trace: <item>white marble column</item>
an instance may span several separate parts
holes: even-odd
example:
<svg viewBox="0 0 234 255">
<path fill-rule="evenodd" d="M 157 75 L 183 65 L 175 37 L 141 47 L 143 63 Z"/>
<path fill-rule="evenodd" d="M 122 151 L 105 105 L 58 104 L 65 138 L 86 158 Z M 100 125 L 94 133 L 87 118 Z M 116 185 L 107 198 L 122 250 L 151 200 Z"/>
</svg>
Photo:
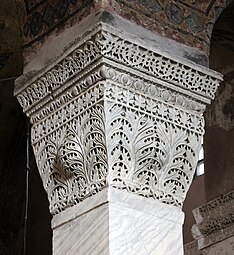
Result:
<svg viewBox="0 0 234 255">
<path fill-rule="evenodd" d="M 74 206 L 55 216 L 52 224 L 54 236 L 54 253 L 59 255 L 66 254 L 109 254 L 118 255 L 127 254 L 131 255 L 138 254 L 182 254 L 182 227 L 184 216 L 180 209 L 173 206 L 164 204 L 156 201 L 111 188 L 105 189 L 94 196 L 88 198 L 80 204 Z"/>
<path fill-rule="evenodd" d="M 188 189 L 191 183 L 197 162 L 201 138 L 204 131 L 204 120 L 202 115 L 206 106 L 214 96 L 221 77 L 217 73 L 166 53 L 158 49 L 156 44 L 150 43 L 120 29 L 100 22 L 79 33 L 77 39 L 65 46 L 62 54 L 37 71 L 28 73 L 18 80 L 16 87 L 16 97 L 32 122 L 32 143 L 38 167 L 50 204 L 50 210 L 53 216 L 53 251 L 55 255 L 74 254 L 85 255 L 110 254 L 147 255 L 179 255 L 183 254 L 182 237 L 183 214 L 181 208 Z"/>
</svg>

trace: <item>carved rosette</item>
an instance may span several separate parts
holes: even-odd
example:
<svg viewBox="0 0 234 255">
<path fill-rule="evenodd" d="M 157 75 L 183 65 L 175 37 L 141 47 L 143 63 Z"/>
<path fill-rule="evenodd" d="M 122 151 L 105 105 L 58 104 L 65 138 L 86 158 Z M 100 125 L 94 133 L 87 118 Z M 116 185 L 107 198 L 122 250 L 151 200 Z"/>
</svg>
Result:
<svg viewBox="0 0 234 255">
<path fill-rule="evenodd" d="M 216 73 L 204 68 L 170 57 L 156 49 L 136 39 L 132 40 L 130 35 L 120 33 L 107 25 L 103 24 L 95 28 L 80 41 L 67 50 L 67 55 L 61 60 L 56 60 L 49 66 L 28 78 L 22 77 L 18 82 L 17 98 L 24 110 L 30 118 L 32 123 L 32 141 L 37 163 L 50 203 L 50 212 L 55 214 L 77 203 L 109 186 L 149 198 L 160 200 L 161 202 L 181 207 L 187 191 L 192 180 L 197 161 L 201 138 L 204 131 L 204 120 L 202 115 L 206 106 L 214 96 L 221 77 Z"/>
</svg>

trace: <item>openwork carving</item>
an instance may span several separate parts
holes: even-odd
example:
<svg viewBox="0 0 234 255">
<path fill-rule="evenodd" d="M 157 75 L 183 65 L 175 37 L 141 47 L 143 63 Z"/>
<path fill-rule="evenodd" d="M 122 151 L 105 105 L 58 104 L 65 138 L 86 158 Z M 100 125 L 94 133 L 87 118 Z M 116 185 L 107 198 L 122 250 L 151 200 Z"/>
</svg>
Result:
<svg viewBox="0 0 234 255">
<path fill-rule="evenodd" d="M 197 224 L 193 226 L 192 231 L 194 239 L 198 240 L 198 245 L 199 249 L 205 248 L 232 236 L 234 236 L 234 213 L 233 215 L 234 207 L 234 190 L 228 193 L 209 202 L 205 205 L 193 210 L 193 213 Z"/>
<path fill-rule="evenodd" d="M 34 150 L 38 166 L 43 182 L 45 188 L 48 193 L 48 197 L 50 202 L 50 211 L 54 214 L 59 212 L 67 207 L 75 204 L 103 189 L 106 185 L 107 167 L 107 156 L 105 142 L 103 107 L 101 104 L 96 104 L 83 112 L 45 137 L 34 143 Z M 57 118 L 62 117 L 57 113 Z M 72 112 L 72 107 L 68 109 Z"/>
<path fill-rule="evenodd" d="M 199 141 L 203 131 L 203 118 L 171 106 L 161 101 L 158 101 L 124 88 L 111 84 L 106 91 L 107 100 L 107 109 L 106 113 L 108 126 L 107 127 L 107 133 L 108 153 L 111 185 L 120 189 L 125 189 L 131 192 L 147 197 L 151 197 L 159 200 L 165 203 L 181 206 L 188 188 L 191 182 L 193 170 L 195 168 L 200 144 Z"/>
<path fill-rule="evenodd" d="M 98 32 L 92 39 L 92 37 L 88 40 L 76 50 L 44 74 L 29 86 L 20 94 L 16 97 L 25 111 L 27 111 L 34 106 L 43 99 L 43 103 L 48 103 L 49 97 L 54 91 L 60 89 L 61 91 L 61 85 L 63 90 L 66 89 L 66 86 L 62 86 L 69 80 L 79 73 L 83 71 L 90 64 L 91 64 L 101 56 L 100 52 L 99 41 L 100 34 Z M 85 88 L 85 84 L 80 84 L 79 91 Z"/>
<path fill-rule="evenodd" d="M 206 105 L 213 96 L 221 78 L 218 74 L 205 70 L 205 72 L 189 63 L 178 62 L 161 53 L 157 49 L 149 48 L 137 41 L 133 41 L 106 26 L 96 28 L 82 40 L 71 46 L 71 50 L 67 49 L 69 53 L 62 61 L 57 60 L 52 64 L 32 77 L 25 83 L 24 79 L 20 79 L 18 83 L 23 82 L 23 87 L 18 93 L 17 97 L 24 110 L 30 117 L 33 124 L 32 131 L 32 142 L 39 170 L 50 201 L 50 209 L 53 214 L 58 213 L 66 208 L 75 204 L 109 186 L 180 207 L 183 201 L 192 179 L 195 168 L 200 147 L 200 141 L 204 131 L 204 120 L 202 114 Z"/>
<path fill-rule="evenodd" d="M 217 78 L 213 78 L 213 77 L 193 68 L 188 65 L 169 58 L 159 53 L 140 46 L 135 43 L 128 40 L 128 41 L 120 37 L 104 31 L 102 34 L 102 52 L 104 56 L 122 64 L 151 75 L 161 80 L 169 82 L 186 89 L 206 97 L 213 99 L 216 90 L 218 85 Z"/>
<path fill-rule="evenodd" d="M 182 205 L 185 195 L 191 181 L 193 170 L 196 165 L 197 149 L 199 145 L 199 139 L 195 134 L 191 134 L 165 121 L 162 121 L 147 114 L 118 104 L 111 103 L 109 104 L 107 123 L 109 123 L 107 133 L 109 166 L 110 168 L 110 182 L 111 186 L 140 195 L 157 199 L 165 203 L 180 206 Z"/>
<path fill-rule="evenodd" d="M 213 75 L 202 72 L 202 70 L 196 69 L 188 63 L 182 63 L 161 54 L 161 52 L 150 50 L 136 43 L 120 37 L 120 35 L 115 35 L 103 29 L 100 32 L 99 28 L 97 32 L 91 32 L 91 36 L 87 36 L 85 42 L 75 50 L 45 73 L 41 72 L 41 74 L 35 75 L 36 80 L 28 85 L 26 89 L 17 95 L 17 99 L 25 111 L 29 111 L 31 107 L 35 107 L 37 103 L 44 99 L 42 103 L 48 103 L 48 97 L 55 91 L 62 88 L 64 89 L 73 84 L 67 84 L 68 80 L 72 78 L 77 79 L 81 76 L 86 74 L 89 70 L 89 66 L 95 62 L 101 57 L 103 57 L 101 62 L 104 63 L 109 59 L 133 69 L 129 71 L 137 70 L 174 85 L 185 89 L 201 96 L 208 99 L 213 99 L 216 90 L 219 84 L 220 75 L 213 73 Z"/>
</svg>

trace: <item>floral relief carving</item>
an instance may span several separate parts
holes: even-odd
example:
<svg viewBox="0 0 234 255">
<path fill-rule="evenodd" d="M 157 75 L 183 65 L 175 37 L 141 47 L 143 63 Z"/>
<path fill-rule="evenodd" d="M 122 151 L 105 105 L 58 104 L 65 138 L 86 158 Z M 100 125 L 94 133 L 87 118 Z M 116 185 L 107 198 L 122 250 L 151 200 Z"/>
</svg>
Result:
<svg viewBox="0 0 234 255">
<path fill-rule="evenodd" d="M 143 46 L 114 34 L 103 28 L 101 31 L 93 31 L 91 35 L 87 35 L 84 43 L 80 45 L 61 61 L 52 66 L 50 70 L 36 76 L 39 77 L 20 93 L 18 93 L 17 98 L 23 109 L 27 112 L 43 100 L 44 104 L 51 100 L 50 96 L 54 94 L 56 90 L 62 91 L 73 84 L 68 82 L 71 78 L 76 79 L 85 74 L 90 66 L 96 62 L 96 66 L 105 62 L 109 63 L 108 59 L 125 66 L 124 70 L 126 69 L 133 70 L 137 70 L 148 75 L 169 83 L 192 92 L 193 93 L 207 98 L 207 102 L 214 97 L 215 92 L 219 84 L 220 77 L 210 75 L 196 69 L 188 64 L 182 63 L 168 57 L 160 52 L 151 49 L 147 49 L 147 46 Z M 23 79 L 17 83 L 25 83 Z M 81 83 L 80 88 L 85 89 Z M 103 61 L 99 61 L 101 57 Z"/>
<path fill-rule="evenodd" d="M 100 34 L 98 32 L 93 39 L 88 40 L 60 62 L 58 63 L 52 68 L 29 86 L 19 95 L 18 94 L 17 98 L 19 102 L 25 111 L 29 110 L 33 106 L 40 101 L 45 98 L 53 92 L 61 87 L 66 82 L 71 78 L 78 73 L 83 71 L 88 65 L 92 63 L 102 55 L 100 55 L 99 38 Z M 63 87 L 64 90 L 67 87 Z"/>
<path fill-rule="evenodd" d="M 101 45 L 101 51 L 104 56 L 122 64 L 126 65 L 130 67 L 141 71 L 144 73 L 148 73 L 162 80 L 170 82 L 184 88 L 201 95 L 206 95 L 208 98 L 213 99 L 217 86 L 218 86 L 217 79 L 212 78 L 210 75 L 205 74 L 198 70 L 195 70 L 189 66 L 181 63 L 175 60 L 169 58 L 158 53 L 141 46 L 135 43 L 115 35 L 109 32 L 104 31 L 102 34 Z"/>
<path fill-rule="evenodd" d="M 154 118 L 145 113 L 139 112 L 114 103 L 109 103 L 107 116 L 108 130 L 107 128 L 108 153 L 110 172 L 110 185 L 119 189 L 128 191 L 140 195 L 157 199 L 165 203 L 181 206 L 188 188 L 193 176 L 193 171 L 196 165 L 196 161 L 199 150 L 199 137 L 195 134 L 191 134 L 182 129 L 178 129 L 169 123 Z"/>
<path fill-rule="evenodd" d="M 220 242 L 223 240 L 234 236 L 234 216 L 233 212 L 234 208 L 234 191 L 232 191 L 219 197 L 215 199 L 200 207 L 193 210 L 193 214 L 196 221 L 196 225 L 193 225 L 192 230 L 193 237 L 198 241 L 198 245 L 199 249 L 205 248 Z"/>
<path fill-rule="evenodd" d="M 70 46 L 62 60 L 57 59 L 43 70 L 33 76 L 20 79 L 18 83 L 23 83 L 23 88 L 18 92 L 17 97 L 24 110 L 30 117 L 32 124 L 32 143 L 41 177 L 50 202 L 50 210 L 52 214 L 56 214 L 68 207 L 72 206 L 97 193 L 109 186 L 169 204 L 181 207 L 187 191 L 192 180 L 197 161 L 201 138 L 204 132 L 204 119 L 202 115 L 206 105 L 214 96 L 215 91 L 221 78 L 218 74 L 207 70 L 203 71 L 198 67 L 194 66 L 189 63 L 177 61 L 155 49 L 149 48 L 137 41 L 133 42 L 130 38 L 107 27 L 98 26 L 81 40 Z"/>
<path fill-rule="evenodd" d="M 50 203 L 50 211 L 54 214 L 59 212 L 69 206 L 71 206 L 94 194 L 102 189 L 106 186 L 107 164 L 104 127 L 103 109 L 101 105 L 96 105 L 91 109 L 87 110 L 85 113 L 74 119 L 62 128 L 57 130 L 47 137 L 34 145 L 34 149 L 39 170 L 40 171 L 44 186 L 47 192 Z"/>
<path fill-rule="evenodd" d="M 171 123 L 180 127 L 188 129 L 195 132 L 199 134 L 204 134 L 204 119 L 200 113 L 196 113 L 183 109 L 183 110 L 171 103 L 167 103 L 166 100 L 158 99 L 158 101 L 156 97 L 152 98 L 143 94 L 138 93 L 114 84 L 113 84 L 106 89 L 105 94 L 108 98 L 113 100 L 117 99 L 121 103 L 130 107 L 134 107 L 138 111 L 143 111 L 153 116 L 157 115 L 157 118 Z M 163 91 L 166 93 L 168 91 Z"/>
<path fill-rule="evenodd" d="M 139 75 L 134 74 L 134 75 L 130 73 L 125 70 L 121 70 L 115 69 L 109 66 L 103 66 L 103 73 L 105 73 L 105 77 L 109 79 L 124 85 L 125 87 L 134 91 L 140 92 L 149 97 L 154 98 L 159 98 L 166 102 L 179 106 L 187 110 L 195 111 L 201 113 L 203 113 L 205 109 L 205 104 L 201 102 L 202 100 L 198 97 L 196 102 L 193 97 L 190 97 L 185 93 L 183 91 L 179 91 L 178 87 L 172 90 L 172 84 L 168 85 L 169 84 L 161 84 L 156 78 L 154 82 L 152 76 L 150 81 L 144 79 Z"/>
<path fill-rule="evenodd" d="M 62 126 L 71 121 L 78 116 L 87 109 L 91 107 L 91 106 L 99 101 L 103 100 L 103 83 L 98 83 L 97 85 L 92 87 L 87 90 L 85 94 L 82 94 L 78 97 L 76 92 L 72 97 L 68 92 L 68 96 L 63 94 L 58 101 L 54 100 L 51 105 L 45 106 L 41 112 L 35 116 L 33 114 L 32 119 L 35 120 L 40 120 L 40 121 L 35 121 L 34 127 L 32 131 L 32 142 L 33 144 L 39 140 L 44 138 L 50 133 L 58 129 Z M 53 108 L 53 111 L 50 113 L 49 109 Z M 68 99 L 70 102 L 64 105 Z M 43 116 L 44 118 L 41 120 L 42 115 Z M 45 115 L 49 113 L 49 115 Z"/>
</svg>

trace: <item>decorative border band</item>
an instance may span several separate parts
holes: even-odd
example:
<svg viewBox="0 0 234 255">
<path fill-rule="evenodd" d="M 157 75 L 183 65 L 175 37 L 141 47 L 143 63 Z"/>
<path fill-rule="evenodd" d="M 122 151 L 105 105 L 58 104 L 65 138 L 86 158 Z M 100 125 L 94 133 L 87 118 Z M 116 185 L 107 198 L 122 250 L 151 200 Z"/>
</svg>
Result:
<svg viewBox="0 0 234 255">
<path fill-rule="evenodd" d="M 233 215 L 234 207 L 234 190 L 228 193 L 213 200 L 209 202 L 205 205 L 200 207 L 193 210 L 193 214 L 195 218 L 197 224 L 193 226 L 192 231 L 194 238 L 198 240 L 199 249 L 204 248 L 221 241 L 229 237 L 234 235 L 234 213 Z"/>
<path fill-rule="evenodd" d="M 133 71 L 134 70 L 144 74 L 148 79 L 155 78 L 170 86 L 174 89 L 176 88 L 186 90 L 195 97 L 199 97 L 202 102 L 207 103 L 213 98 L 216 90 L 222 77 L 216 73 L 209 70 L 203 69 L 180 59 L 179 61 L 169 57 L 164 53 L 156 50 L 152 46 L 148 48 L 136 40 L 135 41 L 127 35 L 119 33 L 107 26 L 99 25 L 81 40 L 67 49 L 68 55 L 61 60 L 54 62 L 48 67 L 35 74 L 30 78 L 26 76 L 28 82 L 24 85 L 25 79 L 22 78 L 17 81 L 17 87 L 24 87 L 16 95 L 24 111 L 28 112 L 35 108 L 39 108 L 43 105 L 49 101 L 57 90 L 62 91 L 68 87 L 72 80 L 89 72 L 91 67 L 95 66 L 98 61 L 104 63 L 110 60 L 115 64 L 119 64 L 125 70 Z"/>
</svg>

